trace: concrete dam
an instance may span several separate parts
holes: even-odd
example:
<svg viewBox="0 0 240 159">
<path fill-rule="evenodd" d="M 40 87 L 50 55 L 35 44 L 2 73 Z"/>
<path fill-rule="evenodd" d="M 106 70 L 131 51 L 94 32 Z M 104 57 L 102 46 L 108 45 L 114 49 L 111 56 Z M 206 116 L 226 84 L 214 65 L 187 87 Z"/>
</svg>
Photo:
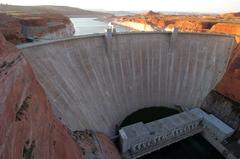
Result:
<svg viewBox="0 0 240 159">
<path fill-rule="evenodd" d="M 174 107 L 176 105 L 180 105 L 187 108 L 200 107 L 204 99 L 222 77 L 227 66 L 232 50 L 234 43 L 234 38 L 230 36 L 213 34 L 197 33 L 177 33 L 143 32 L 141 33 L 134 33 L 114 34 L 111 36 L 99 35 L 83 36 L 49 42 L 41 42 L 34 44 L 20 45 L 18 46 L 32 66 L 35 74 L 46 92 L 55 114 L 64 124 L 72 130 L 80 130 L 89 129 L 103 132 L 111 136 L 115 134 L 115 129 L 127 115 L 145 107 L 158 106 Z"/>
</svg>

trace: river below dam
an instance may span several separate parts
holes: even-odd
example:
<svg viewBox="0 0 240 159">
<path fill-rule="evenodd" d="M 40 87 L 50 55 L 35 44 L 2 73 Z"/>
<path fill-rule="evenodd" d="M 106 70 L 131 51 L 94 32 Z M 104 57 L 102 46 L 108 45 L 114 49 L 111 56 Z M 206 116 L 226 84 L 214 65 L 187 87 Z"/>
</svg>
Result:
<svg viewBox="0 0 240 159">
<path fill-rule="evenodd" d="M 93 17 L 94 18 L 70 18 L 70 19 L 73 24 L 75 29 L 75 33 L 74 36 L 83 35 L 98 33 L 104 33 L 105 29 L 107 28 L 108 24 L 107 22 L 101 21 L 97 18 Z M 116 25 L 115 27 L 118 33 L 119 32 L 129 32 L 130 30 L 129 28 L 121 26 Z"/>
<path fill-rule="evenodd" d="M 200 135 L 195 135 L 186 139 L 171 145 L 154 152 L 144 156 L 139 159 L 195 159 L 224 159 L 224 157 L 211 145 Z M 178 111 L 176 110 L 164 107 L 152 107 L 148 108 L 145 108 L 137 111 L 131 114 L 124 119 L 120 126 L 121 127 L 133 124 L 141 121 L 144 123 L 146 123 L 172 115 L 178 113 Z"/>
</svg>

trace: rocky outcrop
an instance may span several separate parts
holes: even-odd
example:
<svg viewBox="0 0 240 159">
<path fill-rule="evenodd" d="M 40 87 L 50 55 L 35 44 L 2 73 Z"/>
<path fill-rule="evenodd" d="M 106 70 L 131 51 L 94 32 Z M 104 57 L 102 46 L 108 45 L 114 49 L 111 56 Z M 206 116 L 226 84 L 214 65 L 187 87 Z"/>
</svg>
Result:
<svg viewBox="0 0 240 159">
<path fill-rule="evenodd" d="M 103 134 L 101 133 L 97 133 L 93 131 L 89 130 L 85 130 L 87 131 L 74 131 L 73 134 L 75 141 L 81 145 L 81 149 L 84 159 L 121 159 L 120 155 L 116 148 L 113 145 L 110 139 Z"/>
<path fill-rule="evenodd" d="M 231 99 L 240 103 L 240 65 L 240 44 L 238 44 L 234 51 L 232 56 L 227 70 L 223 78 L 218 84 L 216 88 L 217 91 L 225 96 L 230 98 Z"/>
<path fill-rule="evenodd" d="M 240 42 L 240 24 L 234 24 L 222 23 L 218 23 L 214 25 L 213 26 L 210 30 L 211 32 L 224 33 L 235 35 L 236 35 L 236 41 L 239 42 Z"/>
<path fill-rule="evenodd" d="M 187 32 L 185 31 L 190 32 L 198 32 L 202 31 L 203 27 L 201 23 L 188 21 L 186 20 L 179 20 L 174 23 L 174 27 L 178 28 L 180 31 Z"/>
<path fill-rule="evenodd" d="M 68 37 L 73 36 L 73 35 L 75 31 L 73 25 L 68 17 L 66 17 L 60 14 L 51 14 L 41 13 L 37 14 L 23 13 L 13 13 L 8 15 L 3 13 L 1 14 L 0 15 L 0 30 L 4 35 L 7 40 L 15 44 L 26 42 L 26 40 L 30 38 L 49 39 L 56 39 Z"/>
<path fill-rule="evenodd" d="M 221 16 L 225 17 L 240 17 L 240 12 L 234 12 L 230 13 L 226 13 Z"/>
<path fill-rule="evenodd" d="M 0 159 L 18 159 L 20 158 L 29 159 L 33 158 L 38 159 L 63 159 L 68 158 L 77 159 L 82 158 L 81 152 L 78 145 L 74 141 L 69 134 L 68 130 L 59 122 L 54 118 L 49 103 L 43 90 L 37 81 L 30 66 L 19 51 L 12 45 L 4 40 L 1 35 L 0 46 L 0 124 Z"/>
<path fill-rule="evenodd" d="M 72 134 L 63 124 L 54 117 L 48 100 L 42 88 L 36 79 L 30 66 L 20 51 L 16 49 L 14 45 L 6 41 L 0 33 L 0 111 L 0 159 L 47 159 L 78 159 L 85 158 L 82 148 L 88 151 L 89 148 L 74 141 L 71 134 Z M 110 158 L 120 158 L 119 153 L 108 138 L 104 134 L 96 133 L 98 140 L 98 144 L 102 145 L 102 150 L 101 154 Z M 88 142 L 92 142 L 93 138 Z"/>
<path fill-rule="evenodd" d="M 73 25 L 68 17 L 66 17 L 60 14 L 45 14 L 41 13 L 43 14 L 37 15 L 33 14 L 21 16 L 17 16 L 18 19 L 20 19 L 20 23 L 22 26 L 22 34 L 26 37 L 33 37 L 53 39 L 63 38 L 73 36 L 73 35 L 75 31 Z"/>
<path fill-rule="evenodd" d="M 3 13 L 0 13 L 0 32 L 2 32 L 6 39 L 11 42 L 15 44 L 25 42 L 25 39 L 21 31 L 21 25 L 18 19 L 14 18 Z"/>
<path fill-rule="evenodd" d="M 223 95 L 237 102 L 240 102 L 240 56 L 240 24 L 228 23 L 218 23 L 214 25 L 213 25 L 210 31 L 213 32 L 221 33 L 230 34 L 234 35 L 237 43 L 238 43 L 233 53 L 227 70 L 223 78 L 219 83 L 216 88 L 217 91 Z"/>
<path fill-rule="evenodd" d="M 151 16 L 159 15 L 160 14 L 151 10 L 149 12 L 148 10 L 145 14 L 145 15 L 150 16 Z"/>
</svg>

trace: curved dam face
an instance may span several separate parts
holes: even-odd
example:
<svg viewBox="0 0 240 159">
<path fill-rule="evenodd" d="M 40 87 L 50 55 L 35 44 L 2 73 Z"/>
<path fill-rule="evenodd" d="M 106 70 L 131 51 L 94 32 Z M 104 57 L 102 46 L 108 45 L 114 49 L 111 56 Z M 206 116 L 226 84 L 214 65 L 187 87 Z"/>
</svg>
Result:
<svg viewBox="0 0 240 159">
<path fill-rule="evenodd" d="M 107 133 L 109 135 L 113 135 L 117 124 L 118 126 L 126 116 L 137 110 L 145 107 L 160 106 L 174 107 L 174 105 L 181 105 L 187 107 L 191 107 L 200 106 L 204 99 L 222 77 L 229 59 L 234 42 L 234 38 L 229 36 L 223 36 L 206 34 L 186 33 L 131 33 L 127 34 L 117 34 L 107 38 L 103 35 L 72 38 L 43 44 L 36 44 L 29 46 L 19 46 L 30 63 L 41 84 L 44 88 L 53 107 L 55 113 L 70 129 L 74 130 L 91 129 Z"/>
</svg>

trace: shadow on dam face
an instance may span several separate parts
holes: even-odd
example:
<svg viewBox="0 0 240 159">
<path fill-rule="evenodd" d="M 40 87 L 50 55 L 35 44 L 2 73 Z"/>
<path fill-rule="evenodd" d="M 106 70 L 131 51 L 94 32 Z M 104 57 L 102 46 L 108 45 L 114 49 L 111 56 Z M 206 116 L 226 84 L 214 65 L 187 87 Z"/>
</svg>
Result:
<svg viewBox="0 0 240 159">
<path fill-rule="evenodd" d="M 137 110 L 155 105 L 163 105 L 167 107 L 172 107 L 175 105 L 181 105 L 187 107 L 200 106 L 204 99 L 222 77 L 225 71 L 234 43 L 234 38 L 230 36 L 210 34 L 188 33 L 162 33 L 153 32 L 149 33 L 135 33 L 115 34 L 111 37 L 106 38 L 104 35 L 78 37 L 50 42 L 35 44 L 18 46 L 32 66 L 37 78 L 43 87 L 53 107 L 53 111 L 57 117 L 61 118 L 62 122 L 72 130 L 80 130 L 89 129 L 103 132 L 109 135 L 113 135 L 115 127 L 129 114 Z"/>
</svg>

